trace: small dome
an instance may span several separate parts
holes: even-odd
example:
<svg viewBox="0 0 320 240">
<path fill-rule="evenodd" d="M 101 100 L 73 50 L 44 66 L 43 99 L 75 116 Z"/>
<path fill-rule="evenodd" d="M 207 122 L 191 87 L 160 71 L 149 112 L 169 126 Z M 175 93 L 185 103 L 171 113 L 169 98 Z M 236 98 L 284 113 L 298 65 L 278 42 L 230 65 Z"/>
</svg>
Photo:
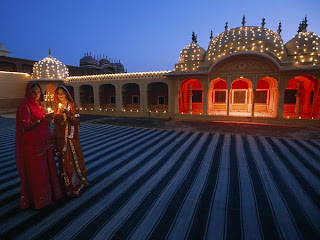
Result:
<svg viewBox="0 0 320 240">
<path fill-rule="evenodd" d="M 297 34 L 290 40 L 285 44 L 285 46 L 287 50 L 288 55 L 311 55 L 318 54 L 319 52 L 319 45 L 320 41 L 318 36 L 314 33 L 309 31 L 302 31 Z"/>
<path fill-rule="evenodd" d="M 192 42 L 192 43 L 188 45 L 182 50 L 180 54 L 179 61 L 177 62 L 181 63 L 193 61 L 203 61 L 206 53 L 206 51 L 196 43 L 194 42 Z"/>
<path fill-rule="evenodd" d="M 285 54 L 285 50 L 281 36 L 273 31 L 269 29 L 261 27 L 252 26 L 234 28 L 226 31 L 220 34 L 211 41 L 208 48 L 206 60 L 209 61 L 213 61 L 220 57 L 241 51 L 250 51 L 263 52 L 276 58 L 281 59 Z"/>
<path fill-rule="evenodd" d="M 8 56 L 9 55 L 9 51 L 8 50 L 4 44 L 0 43 L 0 56 Z"/>
<path fill-rule="evenodd" d="M 106 60 L 108 59 L 103 58 L 99 60 L 99 63 L 101 67 L 106 64 L 110 64 L 110 61 Z"/>
<path fill-rule="evenodd" d="M 94 58 L 91 56 L 88 55 L 80 59 L 80 64 L 81 68 L 83 66 L 93 65 L 96 66 L 98 63 L 98 61 Z"/>
<path fill-rule="evenodd" d="M 8 50 L 4 44 L 0 43 L 0 51 L 4 51 L 8 52 Z"/>
<path fill-rule="evenodd" d="M 50 55 L 49 56 L 40 61 L 35 63 L 33 67 L 33 70 L 32 79 L 40 79 L 44 80 L 59 79 L 59 80 L 67 78 L 69 74 L 68 73 L 68 68 L 62 63 Z"/>
</svg>

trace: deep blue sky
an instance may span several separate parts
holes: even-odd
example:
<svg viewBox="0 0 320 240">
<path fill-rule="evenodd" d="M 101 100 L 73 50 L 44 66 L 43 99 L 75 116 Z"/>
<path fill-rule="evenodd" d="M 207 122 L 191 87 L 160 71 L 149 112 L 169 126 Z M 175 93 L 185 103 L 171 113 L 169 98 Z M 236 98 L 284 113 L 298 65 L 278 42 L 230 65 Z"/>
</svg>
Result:
<svg viewBox="0 0 320 240">
<path fill-rule="evenodd" d="M 265 27 L 276 31 L 280 20 L 282 24 L 282 37 L 285 43 L 297 33 L 298 26 L 306 14 L 308 18 L 308 30 L 320 35 L 320 0 L 289 0 L 269 1 L 245 0 L 241 1 L 223 0 L 218 1 L 212 0 L 161 0 L 157 1 L 149 0 L 66 0 L 62 1 L 30 0 L 26 1 L 6 0 L 0 0 L 0 41 L 9 49 L 11 57 L 40 60 L 47 56 L 49 46 L 54 57 L 68 65 L 79 66 L 79 61 L 88 50 L 93 55 L 103 54 L 114 60 L 120 59 L 129 72 L 172 70 L 179 57 L 180 51 L 191 42 L 191 34 L 194 29 L 198 37 L 198 44 L 207 50 L 211 28 L 214 36 L 224 31 L 225 22 L 229 21 L 229 29 L 241 26 L 242 17 L 245 13 L 247 26 L 260 26 L 262 17 L 266 19 Z"/>
</svg>

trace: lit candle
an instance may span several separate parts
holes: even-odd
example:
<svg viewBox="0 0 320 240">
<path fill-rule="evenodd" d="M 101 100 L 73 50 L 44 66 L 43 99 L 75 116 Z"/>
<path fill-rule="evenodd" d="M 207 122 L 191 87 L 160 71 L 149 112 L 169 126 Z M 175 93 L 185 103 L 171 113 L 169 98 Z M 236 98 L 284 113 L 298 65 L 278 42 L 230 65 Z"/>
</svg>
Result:
<svg viewBox="0 0 320 240">
<path fill-rule="evenodd" d="M 60 104 L 59 102 L 58 107 L 61 108 L 62 106 L 61 102 Z"/>
<path fill-rule="evenodd" d="M 52 112 L 51 111 L 51 108 L 50 107 L 47 109 L 48 113 Z"/>
</svg>

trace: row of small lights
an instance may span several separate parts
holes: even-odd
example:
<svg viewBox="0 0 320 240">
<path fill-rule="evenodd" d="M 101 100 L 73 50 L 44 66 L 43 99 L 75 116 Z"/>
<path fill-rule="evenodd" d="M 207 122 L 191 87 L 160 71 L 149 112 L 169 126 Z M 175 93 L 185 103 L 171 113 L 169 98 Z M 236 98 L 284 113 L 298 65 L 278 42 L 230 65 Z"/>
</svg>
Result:
<svg viewBox="0 0 320 240">
<path fill-rule="evenodd" d="M 49 101 L 53 101 L 54 99 L 54 94 L 51 94 L 49 93 L 44 95 L 44 99 L 46 102 Z"/>
<path fill-rule="evenodd" d="M 167 113 L 167 111 L 153 111 L 156 113 Z M 104 111 L 108 111 L 111 110 L 112 112 L 116 110 L 114 109 L 104 109 Z M 128 110 L 128 111 L 133 112 L 141 112 L 138 110 Z M 87 111 L 87 108 L 80 108 L 81 112 L 82 110 Z M 127 111 L 126 109 L 122 109 L 123 112 L 126 112 Z M 89 109 L 92 111 L 95 109 L 91 108 Z M 103 109 L 101 108 L 98 110 L 103 111 Z M 152 113 L 152 111 L 150 110 L 147 112 Z"/>
<path fill-rule="evenodd" d="M 21 75 L 30 76 L 30 74 L 29 73 L 15 72 L 1 71 L 0 72 L 1 73 L 5 73 L 14 74 Z"/>
<path fill-rule="evenodd" d="M 186 114 L 195 115 L 202 115 L 202 112 L 201 112 L 198 114 L 191 112 L 189 113 L 188 111 L 187 113 L 181 112 L 182 115 Z M 167 113 L 167 111 L 154 111 L 154 113 Z M 141 112 L 138 110 L 130 110 L 130 112 Z M 80 108 L 81 112 L 82 110 L 87 111 L 87 108 Z M 111 110 L 113 113 L 114 109 L 105 109 L 105 111 L 107 111 Z M 125 112 L 128 110 L 124 109 L 121 111 Z M 89 109 L 92 111 L 95 109 L 91 108 Z M 150 110 L 147 112 L 152 113 L 152 111 Z M 289 115 L 288 117 L 287 115 L 287 119 L 290 119 Z M 98 109 L 101 111 L 102 111 L 102 108 Z M 208 115 L 213 115 L 210 113 L 208 113 Z M 215 115 L 218 115 L 218 113 L 215 113 Z M 300 119 L 302 119 L 300 115 L 299 118 Z M 241 116 L 239 113 L 238 116 Z M 263 114 L 262 117 L 265 117 Z M 314 117 L 310 118 L 313 119 L 313 118 Z"/>
<path fill-rule="evenodd" d="M 42 60 L 34 64 L 33 69 L 33 79 L 48 78 L 52 79 L 55 78 L 59 79 L 63 79 L 68 77 L 68 71 L 67 67 L 56 59 L 51 57 L 47 57 Z M 45 76 L 43 76 L 43 69 L 45 66 Z M 50 70 L 52 70 L 51 74 Z"/>
<path fill-rule="evenodd" d="M 91 75 L 79 76 L 75 76 L 69 77 L 66 79 L 70 81 L 77 80 L 83 80 L 92 79 L 96 80 L 113 79 L 119 79 L 125 77 L 134 78 L 155 76 L 160 77 L 164 77 L 165 74 L 170 73 L 170 71 L 156 71 L 152 72 L 143 72 L 125 73 L 107 74 Z"/>
</svg>

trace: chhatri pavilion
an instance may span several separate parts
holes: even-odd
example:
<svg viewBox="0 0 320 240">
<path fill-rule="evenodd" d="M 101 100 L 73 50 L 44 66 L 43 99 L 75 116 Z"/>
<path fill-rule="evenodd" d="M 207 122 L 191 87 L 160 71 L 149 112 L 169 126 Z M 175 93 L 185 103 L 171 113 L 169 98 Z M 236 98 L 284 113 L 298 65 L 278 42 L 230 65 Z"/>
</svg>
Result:
<svg viewBox="0 0 320 240">
<path fill-rule="evenodd" d="M 198 45 L 196 33 L 192 33 L 191 43 L 181 50 L 180 56 L 172 71 L 153 72 L 120 73 L 79 76 L 68 76 L 68 70 L 66 66 L 50 55 L 41 61 L 34 64 L 32 75 L 23 76 L 25 82 L 32 81 L 40 83 L 45 94 L 46 106 L 53 106 L 53 93 L 58 84 L 66 84 L 82 113 L 114 116 L 171 118 L 182 119 L 250 119 L 254 121 L 258 119 L 309 119 L 318 120 L 320 116 L 320 65 L 319 36 L 307 29 L 307 18 L 303 19 L 298 28 L 298 33 L 285 44 L 281 37 L 281 22 L 276 32 L 265 27 L 265 19 L 262 19 L 261 26 L 247 26 L 243 16 L 242 26 L 230 29 L 225 24 L 225 31 L 214 37 L 211 31 L 210 40 L 206 50 Z M 0 80 L 2 81 L 11 73 L 5 72 L 0 73 Z"/>
</svg>

